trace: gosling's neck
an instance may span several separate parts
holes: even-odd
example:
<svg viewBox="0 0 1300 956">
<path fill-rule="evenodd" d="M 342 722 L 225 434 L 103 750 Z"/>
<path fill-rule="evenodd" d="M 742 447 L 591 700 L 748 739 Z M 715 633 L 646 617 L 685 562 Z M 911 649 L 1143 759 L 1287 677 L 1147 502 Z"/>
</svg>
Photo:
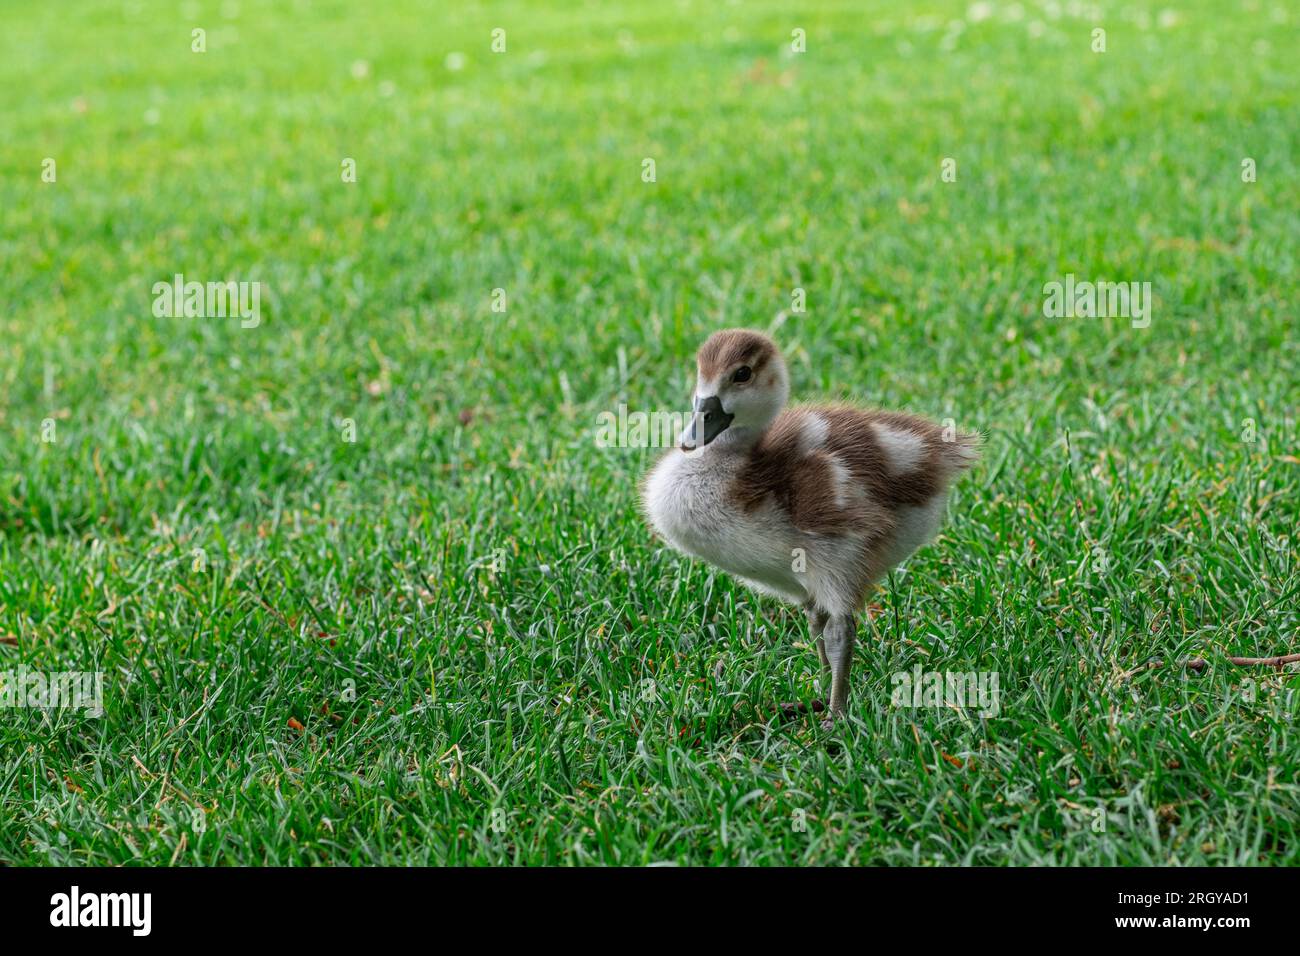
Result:
<svg viewBox="0 0 1300 956">
<path fill-rule="evenodd" d="M 761 440 L 771 426 L 771 421 L 760 425 L 732 425 L 701 450 L 708 453 L 711 449 L 721 454 L 745 454 L 754 448 Z"/>
</svg>

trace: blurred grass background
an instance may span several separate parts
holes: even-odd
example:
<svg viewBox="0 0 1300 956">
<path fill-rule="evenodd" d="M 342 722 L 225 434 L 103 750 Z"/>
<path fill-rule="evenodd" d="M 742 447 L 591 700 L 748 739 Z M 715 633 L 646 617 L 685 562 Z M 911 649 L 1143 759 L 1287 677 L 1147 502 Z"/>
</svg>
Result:
<svg viewBox="0 0 1300 956">
<path fill-rule="evenodd" d="M 69 3 L 0 7 L 0 664 L 106 671 L 106 718 L 9 711 L 0 730 L 0 859 L 9 862 L 1273 862 L 1296 857 L 1295 678 L 1218 669 L 1203 677 L 1135 669 L 1151 658 L 1295 650 L 1296 455 L 1297 12 L 1282 3 L 1048 3 L 791 4 Z M 713 328 L 741 324 L 773 329 L 791 358 L 797 397 L 850 396 L 988 430 L 988 462 L 957 498 L 949 530 L 884 597 L 890 620 L 861 650 L 855 722 L 840 742 L 766 723 L 773 702 L 810 693 L 815 664 L 799 619 L 658 548 L 635 514 L 635 484 L 654 452 L 595 448 L 599 411 L 682 407 L 694 348 Z M 936 669 L 1000 671 L 1005 703 L 1000 721 L 890 709 L 888 674 L 922 661 Z M 151 286 L 174 275 L 264 282 L 263 323 L 153 317 Z M 1150 329 L 1119 319 L 1044 319 L 1041 287 L 1065 276 L 1151 282 L 1157 299 Z M 1104 833 L 1070 821 L 1100 807 L 1112 822 Z M 939 180 L 944 157 L 958 160 L 957 183 Z M 807 290 L 808 312 L 790 312 L 792 289 Z M 790 831 L 793 810 L 810 814 L 809 833 Z M 190 52 L 192 29 L 206 29 L 207 53 Z"/>
</svg>

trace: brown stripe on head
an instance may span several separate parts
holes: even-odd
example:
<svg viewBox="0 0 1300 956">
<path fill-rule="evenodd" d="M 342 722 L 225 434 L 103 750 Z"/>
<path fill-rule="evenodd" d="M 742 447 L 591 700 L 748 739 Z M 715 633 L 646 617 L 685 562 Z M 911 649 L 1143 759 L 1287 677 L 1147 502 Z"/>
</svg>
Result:
<svg viewBox="0 0 1300 956">
<path fill-rule="evenodd" d="M 697 366 L 702 381 L 712 381 L 741 364 L 751 366 L 756 376 L 764 365 L 778 354 L 777 346 L 770 338 L 759 332 L 746 329 L 727 329 L 715 333 L 706 340 L 697 353 Z"/>
</svg>

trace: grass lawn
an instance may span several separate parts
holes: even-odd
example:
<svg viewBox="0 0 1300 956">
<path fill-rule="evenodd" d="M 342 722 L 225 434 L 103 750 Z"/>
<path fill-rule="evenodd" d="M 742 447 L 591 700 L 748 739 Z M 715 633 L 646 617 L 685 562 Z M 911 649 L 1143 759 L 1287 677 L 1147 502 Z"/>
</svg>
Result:
<svg viewBox="0 0 1300 956">
<path fill-rule="evenodd" d="M 1300 861 L 1300 681 L 1296 671 L 1232 666 L 1224 657 L 1299 651 L 1300 350 L 1296 341 L 1300 13 L 1280 0 L 1224 2 L 609 3 L 91 2 L 9 5 L 0 23 L 0 671 L 102 671 L 103 716 L 72 709 L 0 709 L 0 864 L 872 864 L 1293 864 Z M 663 547 L 638 517 L 636 484 L 659 450 L 597 447 L 597 416 L 611 410 L 685 410 L 699 341 L 729 324 L 775 330 L 801 399 L 855 398 L 986 431 L 986 459 L 955 491 L 945 532 L 890 579 L 861 631 L 847 723 L 773 719 L 778 702 L 820 696 L 803 616 Z M 1043 285 L 1066 277 L 1151 283 L 1150 327 L 1124 318 L 1045 318 Z M 189 280 L 262 282 L 261 319 L 156 317 L 153 285 L 180 273 Z M 915 670 L 997 673 L 1000 711 L 893 705 L 893 676 Z"/>
</svg>

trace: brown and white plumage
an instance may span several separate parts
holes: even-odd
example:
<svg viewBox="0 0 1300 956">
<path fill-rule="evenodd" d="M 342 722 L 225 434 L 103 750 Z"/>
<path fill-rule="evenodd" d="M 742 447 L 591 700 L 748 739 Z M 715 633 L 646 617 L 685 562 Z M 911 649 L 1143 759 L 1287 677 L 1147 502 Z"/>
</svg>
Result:
<svg viewBox="0 0 1300 956">
<path fill-rule="evenodd" d="M 664 454 L 643 485 L 643 503 L 649 523 L 674 547 L 729 572 L 756 589 L 804 606 L 825 668 L 831 672 L 831 715 L 843 714 L 857 613 L 862 610 L 871 586 L 933 536 L 942 522 L 950 483 L 977 460 L 979 439 L 909 414 L 838 405 L 785 407 L 789 392 L 788 371 L 774 343 L 761 333 L 736 328 L 713 334 L 698 351 L 694 417 L 682 437 L 682 447 Z"/>
</svg>

